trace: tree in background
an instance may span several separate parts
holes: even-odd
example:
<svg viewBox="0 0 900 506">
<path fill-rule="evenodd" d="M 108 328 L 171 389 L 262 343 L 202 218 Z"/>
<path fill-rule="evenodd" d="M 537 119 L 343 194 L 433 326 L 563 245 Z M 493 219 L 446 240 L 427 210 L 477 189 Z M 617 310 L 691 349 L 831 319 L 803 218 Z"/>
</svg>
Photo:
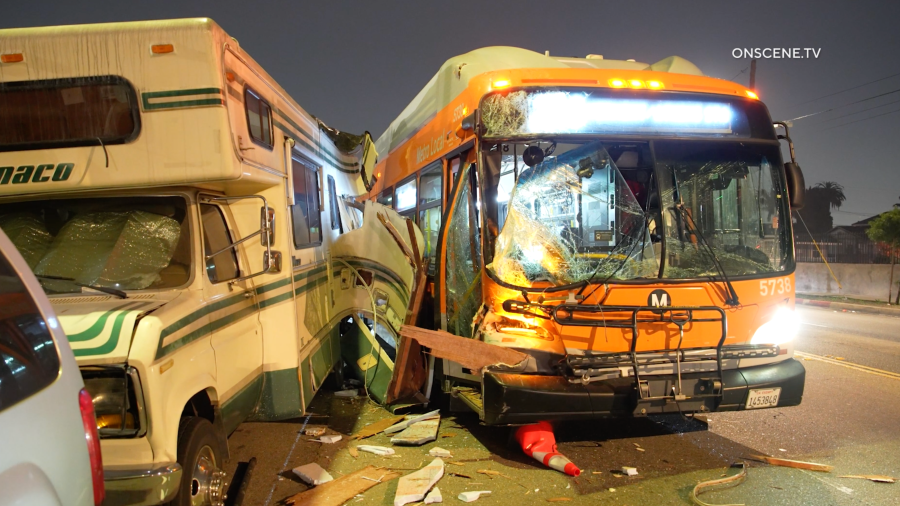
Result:
<svg viewBox="0 0 900 506">
<path fill-rule="evenodd" d="M 832 181 L 826 181 L 807 188 L 805 207 L 799 211 L 811 233 L 825 233 L 833 228 L 833 219 L 831 213 L 831 209 L 839 209 L 846 199 L 842 185 Z"/>
<path fill-rule="evenodd" d="M 895 208 L 880 215 L 869 223 L 869 227 L 866 233 L 871 240 L 884 244 L 888 248 L 891 260 L 891 271 L 889 285 L 888 303 L 890 303 L 891 291 L 893 284 L 893 274 L 895 259 L 897 253 L 900 246 L 900 208 Z M 900 292 L 899 290 L 894 304 L 900 304 Z"/>
</svg>

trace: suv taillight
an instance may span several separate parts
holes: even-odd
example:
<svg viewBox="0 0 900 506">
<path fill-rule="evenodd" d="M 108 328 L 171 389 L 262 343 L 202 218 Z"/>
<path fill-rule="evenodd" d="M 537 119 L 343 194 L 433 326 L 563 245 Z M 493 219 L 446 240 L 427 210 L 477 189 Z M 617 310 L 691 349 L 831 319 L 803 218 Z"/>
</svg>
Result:
<svg viewBox="0 0 900 506">
<path fill-rule="evenodd" d="M 94 500 L 94 505 L 99 506 L 105 498 L 105 491 L 100 440 L 97 428 L 93 405 L 92 398 L 86 389 L 82 389 L 79 394 L 79 402 L 80 408 L 90 460 Z"/>
</svg>

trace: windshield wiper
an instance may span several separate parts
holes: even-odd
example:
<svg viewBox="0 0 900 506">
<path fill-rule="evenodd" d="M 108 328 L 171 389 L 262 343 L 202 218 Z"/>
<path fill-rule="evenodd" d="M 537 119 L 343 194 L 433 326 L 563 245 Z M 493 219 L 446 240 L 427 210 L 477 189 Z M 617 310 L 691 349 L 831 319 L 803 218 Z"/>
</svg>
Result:
<svg viewBox="0 0 900 506">
<path fill-rule="evenodd" d="M 716 269 L 721 276 L 726 287 L 728 296 L 724 302 L 730 306 L 739 306 L 738 296 L 724 268 L 721 264 L 713 248 L 705 238 L 689 212 L 685 208 L 683 203 L 680 202 L 674 206 L 680 213 L 685 224 L 689 230 L 692 229 L 696 234 L 700 243 L 704 246 L 712 261 Z"/>
<path fill-rule="evenodd" d="M 116 296 L 122 299 L 127 299 L 128 297 L 124 291 L 113 288 L 96 285 L 84 284 L 77 281 L 73 278 L 59 276 L 45 275 L 34 275 L 40 280 L 50 280 L 67 281 L 77 286 L 91 289 Z"/>
</svg>

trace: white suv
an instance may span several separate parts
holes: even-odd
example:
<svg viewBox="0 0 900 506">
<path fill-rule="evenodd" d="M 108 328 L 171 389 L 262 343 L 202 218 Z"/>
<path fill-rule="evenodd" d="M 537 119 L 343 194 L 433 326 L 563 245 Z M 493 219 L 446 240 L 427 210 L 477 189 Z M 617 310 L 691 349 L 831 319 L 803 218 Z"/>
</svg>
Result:
<svg viewBox="0 0 900 506">
<path fill-rule="evenodd" d="M 100 446 L 91 397 L 86 390 L 68 341 L 45 294 L 23 259 L 4 233 L 0 230 L 0 506 L 101 505 L 105 494 Z"/>
</svg>

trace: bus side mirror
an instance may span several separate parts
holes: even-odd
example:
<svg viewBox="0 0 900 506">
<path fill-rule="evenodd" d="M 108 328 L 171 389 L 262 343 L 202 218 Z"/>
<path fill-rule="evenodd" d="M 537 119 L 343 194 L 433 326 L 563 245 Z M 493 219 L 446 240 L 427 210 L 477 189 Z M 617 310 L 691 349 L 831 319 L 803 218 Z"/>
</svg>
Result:
<svg viewBox="0 0 900 506">
<path fill-rule="evenodd" d="M 805 194 L 806 190 L 804 177 L 800 166 L 794 162 L 788 162 L 784 165 L 787 182 L 788 197 L 791 209 L 803 209 L 805 202 Z"/>
</svg>

